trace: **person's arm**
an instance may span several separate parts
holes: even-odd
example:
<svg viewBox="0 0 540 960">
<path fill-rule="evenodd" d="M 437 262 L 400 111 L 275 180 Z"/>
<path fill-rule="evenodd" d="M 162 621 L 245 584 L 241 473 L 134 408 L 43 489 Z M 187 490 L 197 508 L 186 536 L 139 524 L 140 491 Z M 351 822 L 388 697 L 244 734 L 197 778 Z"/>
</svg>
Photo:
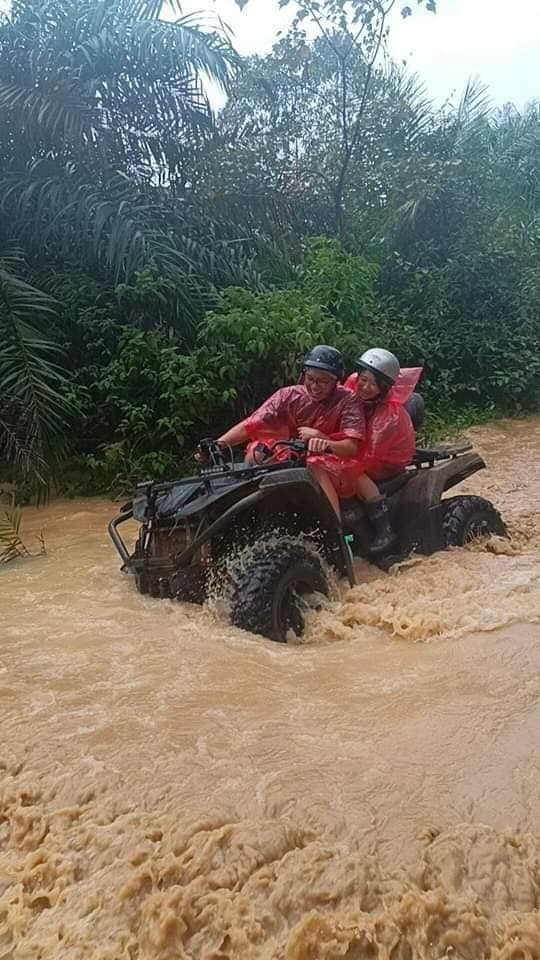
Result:
<svg viewBox="0 0 540 960">
<path fill-rule="evenodd" d="M 218 439 L 217 442 L 220 446 L 236 446 L 248 442 L 249 438 L 247 429 L 244 420 L 231 428 Z"/>
<path fill-rule="evenodd" d="M 341 440 L 330 440 L 327 445 L 329 446 L 332 453 L 343 458 L 349 458 L 355 456 L 358 451 L 359 442 L 355 439 L 348 437 Z"/>
<path fill-rule="evenodd" d="M 307 442 L 311 439 L 316 438 L 320 438 L 328 440 L 330 439 L 328 435 L 319 430 L 307 426 L 303 426 L 298 428 L 298 434 L 299 438 Z"/>
<path fill-rule="evenodd" d="M 293 386 L 280 389 L 273 394 L 256 410 L 244 421 L 248 441 L 262 441 L 279 437 L 286 439 L 293 435 L 290 422 L 291 407 L 297 387 Z"/>
<path fill-rule="evenodd" d="M 291 392 L 294 388 L 286 387 L 277 391 L 247 418 L 234 426 L 216 440 L 220 446 L 235 446 L 259 439 L 263 439 L 265 435 L 272 436 L 281 429 L 287 437 L 287 408 Z"/>
<path fill-rule="evenodd" d="M 346 459 L 358 456 L 360 448 L 366 438 L 366 424 L 363 404 L 358 399 L 354 393 L 348 391 L 342 406 L 339 425 L 328 445 L 331 452 L 340 457 Z"/>
<path fill-rule="evenodd" d="M 337 456 L 345 459 L 355 456 L 358 451 L 358 440 L 351 438 L 346 438 L 339 440 L 331 440 L 325 437 L 314 437 L 308 440 L 308 450 L 312 453 L 331 453 Z"/>
</svg>

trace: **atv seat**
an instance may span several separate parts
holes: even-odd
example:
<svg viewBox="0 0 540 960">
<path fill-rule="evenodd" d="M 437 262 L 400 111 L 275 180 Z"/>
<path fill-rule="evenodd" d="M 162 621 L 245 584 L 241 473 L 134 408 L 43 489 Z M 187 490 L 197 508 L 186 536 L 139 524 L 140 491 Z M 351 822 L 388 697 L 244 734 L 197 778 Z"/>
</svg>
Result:
<svg viewBox="0 0 540 960">
<path fill-rule="evenodd" d="M 425 404 L 422 396 L 415 391 L 405 403 L 404 407 L 409 414 L 415 431 L 417 433 L 424 423 L 425 417 Z"/>
<path fill-rule="evenodd" d="M 411 467 L 398 473 L 386 480 L 378 482 L 380 492 L 387 496 L 391 496 L 404 486 L 415 473 L 415 470 L 410 468 L 433 467 L 435 463 L 455 458 L 460 455 L 472 449 L 472 444 L 465 442 L 460 444 L 447 444 L 432 448 L 417 448 Z"/>
</svg>

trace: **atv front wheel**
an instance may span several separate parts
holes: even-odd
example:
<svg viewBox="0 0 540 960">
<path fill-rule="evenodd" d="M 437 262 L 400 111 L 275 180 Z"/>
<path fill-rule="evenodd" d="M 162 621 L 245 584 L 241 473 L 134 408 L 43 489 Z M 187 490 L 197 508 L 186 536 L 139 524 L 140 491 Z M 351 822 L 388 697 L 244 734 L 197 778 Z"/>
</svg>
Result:
<svg viewBox="0 0 540 960">
<path fill-rule="evenodd" d="M 292 630 L 297 636 L 302 636 L 304 629 L 304 614 L 308 605 L 308 596 L 318 593 L 328 596 L 329 586 L 319 556 L 301 544 L 285 542 L 259 545 L 236 579 L 231 603 L 231 617 L 233 624 L 245 630 L 260 634 L 277 642 L 286 643 L 288 630 Z"/>
<path fill-rule="evenodd" d="M 503 537 L 507 536 L 506 528 L 500 514 L 489 500 L 477 496 L 463 496 L 450 499 L 444 502 L 443 528 L 446 547 L 462 546 L 477 539 L 487 538 L 493 535 Z"/>
</svg>

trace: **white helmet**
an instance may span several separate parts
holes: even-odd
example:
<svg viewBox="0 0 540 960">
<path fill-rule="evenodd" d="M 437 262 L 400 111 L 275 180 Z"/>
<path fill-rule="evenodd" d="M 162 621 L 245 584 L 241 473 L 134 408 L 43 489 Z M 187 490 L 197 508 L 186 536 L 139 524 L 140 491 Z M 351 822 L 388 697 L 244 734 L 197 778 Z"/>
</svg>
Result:
<svg viewBox="0 0 540 960">
<path fill-rule="evenodd" d="M 375 348 L 364 352 L 360 358 L 356 361 L 356 366 L 374 373 L 377 379 L 382 379 L 385 384 L 394 384 L 400 372 L 400 365 L 396 356 L 389 351 L 381 348 Z"/>
</svg>

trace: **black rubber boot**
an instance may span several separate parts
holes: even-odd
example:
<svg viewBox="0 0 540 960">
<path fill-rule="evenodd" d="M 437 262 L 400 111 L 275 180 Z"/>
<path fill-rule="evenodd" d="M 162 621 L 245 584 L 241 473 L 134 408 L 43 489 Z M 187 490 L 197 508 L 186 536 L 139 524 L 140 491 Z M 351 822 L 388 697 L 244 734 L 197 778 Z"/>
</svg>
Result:
<svg viewBox="0 0 540 960">
<path fill-rule="evenodd" d="M 388 505 L 385 497 L 365 501 L 365 508 L 371 525 L 375 535 L 369 547 L 369 552 L 374 555 L 378 555 L 386 552 L 397 541 L 397 535 L 392 526 L 390 519 L 390 515 Z"/>
</svg>

